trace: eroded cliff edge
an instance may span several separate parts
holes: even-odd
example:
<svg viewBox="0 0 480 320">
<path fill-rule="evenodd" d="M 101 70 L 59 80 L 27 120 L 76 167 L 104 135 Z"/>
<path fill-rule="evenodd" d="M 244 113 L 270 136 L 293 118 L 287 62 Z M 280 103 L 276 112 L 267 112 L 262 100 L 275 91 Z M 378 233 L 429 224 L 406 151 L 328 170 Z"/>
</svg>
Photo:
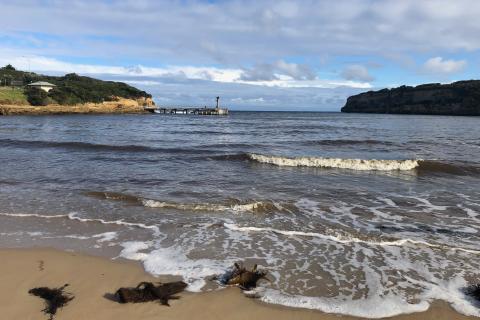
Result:
<svg viewBox="0 0 480 320">
<path fill-rule="evenodd" d="M 480 80 L 470 80 L 468 81 L 460 81 L 449 84 L 441 84 L 437 83 L 420 85 L 415 87 L 403 86 L 397 88 L 366 92 L 349 97 L 345 105 L 341 110 L 342 112 L 355 113 L 378 113 L 401 114 L 453 115 L 474 116 L 480 115 Z"/>
<path fill-rule="evenodd" d="M 55 104 L 44 106 L 18 105 L 8 105 L 0 103 L 0 115 L 49 115 L 72 114 L 133 114 L 148 113 L 144 108 L 154 106 L 153 100 L 149 98 L 127 99 L 119 97 L 115 97 L 110 101 L 106 101 L 99 103 L 88 103 L 73 105 L 61 105 Z"/>
</svg>

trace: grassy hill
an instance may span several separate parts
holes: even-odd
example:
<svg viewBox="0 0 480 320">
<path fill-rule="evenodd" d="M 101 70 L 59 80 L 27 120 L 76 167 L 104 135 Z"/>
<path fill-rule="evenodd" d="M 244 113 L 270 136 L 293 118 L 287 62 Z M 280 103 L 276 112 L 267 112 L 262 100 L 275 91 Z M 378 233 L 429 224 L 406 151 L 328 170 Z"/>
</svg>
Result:
<svg viewBox="0 0 480 320">
<path fill-rule="evenodd" d="M 28 104 L 27 97 L 24 92 L 24 89 L 20 88 L 2 87 L 0 87 L 0 102 L 2 103 L 14 105 L 23 105 Z"/>
<path fill-rule="evenodd" d="M 0 68 L 0 102 L 3 103 L 19 104 L 20 102 L 29 103 L 33 105 L 46 105 L 54 103 L 64 105 L 72 105 L 92 102 L 99 103 L 112 100 L 116 97 L 120 97 L 130 99 L 151 98 L 151 95 L 147 93 L 122 82 L 105 81 L 79 75 L 72 73 L 60 77 L 43 75 L 30 72 L 26 72 L 17 70 L 10 65 Z M 18 85 L 21 87 L 35 81 L 45 81 L 56 85 L 56 87 L 47 93 L 43 91 L 26 87 L 23 89 L 11 89 L 7 90 L 5 86 Z"/>
</svg>

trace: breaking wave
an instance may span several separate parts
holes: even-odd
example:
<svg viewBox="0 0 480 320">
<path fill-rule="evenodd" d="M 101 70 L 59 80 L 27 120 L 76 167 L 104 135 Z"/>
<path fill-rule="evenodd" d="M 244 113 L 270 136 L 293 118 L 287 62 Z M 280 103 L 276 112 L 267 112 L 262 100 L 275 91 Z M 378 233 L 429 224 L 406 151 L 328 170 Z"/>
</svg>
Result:
<svg viewBox="0 0 480 320">
<path fill-rule="evenodd" d="M 273 203 L 269 202 L 261 202 L 261 201 L 246 203 L 219 204 L 207 203 L 180 203 L 168 202 L 152 200 L 145 200 L 141 202 L 144 206 L 152 208 L 160 208 L 173 209 L 185 211 L 217 211 L 222 212 L 226 211 L 251 212 L 270 212 L 275 209 L 281 209 L 281 207 L 277 206 Z"/>
<path fill-rule="evenodd" d="M 247 155 L 249 159 L 256 162 L 281 166 L 331 168 L 337 168 L 355 170 L 365 170 L 363 171 L 372 170 L 383 171 L 406 170 L 412 170 L 419 166 L 419 160 L 380 160 L 370 159 L 372 160 L 354 159 L 328 158 L 314 157 L 297 157 L 293 158 L 276 156 L 268 156 L 252 153 Z"/>
<path fill-rule="evenodd" d="M 235 199 L 228 200 L 223 203 L 184 203 L 170 202 L 152 199 L 148 199 L 131 195 L 114 192 L 103 192 L 93 191 L 85 193 L 88 195 L 100 199 L 125 201 L 132 204 L 136 204 L 151 208 L 173 209 L 183 211 L 190 211 L 223 212 L 228 211 L 241 212 L 268 213 L 276 211 L 282 211 L 292 209 L 288 206 L 279 204 L 272 201 L 243 201 Z"/>
</svg>

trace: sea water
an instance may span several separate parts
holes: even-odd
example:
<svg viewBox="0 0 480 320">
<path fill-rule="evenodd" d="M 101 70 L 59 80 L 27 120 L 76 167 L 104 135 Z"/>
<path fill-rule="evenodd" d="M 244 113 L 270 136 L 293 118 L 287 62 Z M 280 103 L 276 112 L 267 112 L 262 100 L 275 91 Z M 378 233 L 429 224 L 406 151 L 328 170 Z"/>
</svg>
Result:
<svg viewBox="0 0 480 320">
<path fill-rule="evenodd" d="M 225 117 L 141 115 L 0 117 L 0 245 L 4 247 L 48 246 L 140 261 L 147 272 L 157 275 L 177 275 L 184 278 L 190 291 L 222 290 L 210 277 L 223 272 L 238 260 L 268 270 L 271 282 L 262 282 L 258 294 L 264 302 L 373 318 L 426 310 L 434 299 L 445 300 L 461 313 L 480 316 L 478 309 L 463 291 L 466 286 L 479 280 L 480 254 L 479 238 L 480 222 L 480 119 L 473 117 L 454 117 L 344 114 L 336 113 L 234 112 Z"/>
</svg>

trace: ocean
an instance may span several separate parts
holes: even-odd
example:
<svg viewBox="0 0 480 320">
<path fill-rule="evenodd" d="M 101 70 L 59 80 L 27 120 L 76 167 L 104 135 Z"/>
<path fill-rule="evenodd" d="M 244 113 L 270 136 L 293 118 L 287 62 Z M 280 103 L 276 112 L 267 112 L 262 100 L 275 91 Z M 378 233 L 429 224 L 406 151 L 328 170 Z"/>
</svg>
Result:
<svg viewBox="0 0 480 320">
<path fill-rule="evenodd" d="M 433 300 L 444 300 L 461 313 L 480 316 L 478 309 L 463 291 L 468 284 L 478 282 L 480 263 L 480 118 L 465 117 L 283 112 L 233 112 L 227 117 L 209 117 L 182 115 L 94 115 L 0 117 L 0 247 L 52 247 L 141 262 L 147 272 L 157 275 L 175 275 L 184 277 L 190 291 L 222 290 L 221 286 L 210 280 L 210 276 L 222 273 L 238 260 L 268 270 L 271 283 L 263 282 L 257 293 L 263 302 L 373 318 L 426 310 Z"/>
</svg>

